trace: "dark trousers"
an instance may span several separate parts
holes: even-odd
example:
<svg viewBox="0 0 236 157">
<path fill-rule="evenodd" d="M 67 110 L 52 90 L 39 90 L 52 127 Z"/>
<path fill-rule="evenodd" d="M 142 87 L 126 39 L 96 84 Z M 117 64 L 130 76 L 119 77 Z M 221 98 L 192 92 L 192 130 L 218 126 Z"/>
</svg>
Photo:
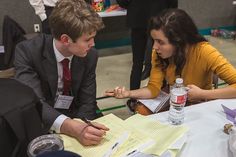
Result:
<svg viewBox="0 0 236 157">
<path fill-rule="evenodd" d="M 46 16 L 47 14 L 47 20 L 46 18 L 43 22 L 42 20 L 42 33 L 49 34 L 51 34 L 51 31 L 49 25 L 49 17 L 53 9 L 53 7 L 45 6 Z"/>
<path fill-rule="evenodd" d="M 152 52 L 153 42 L 152 38 L 149 36 L 148 36 L 146 48 L 145 55 L 145 67 L 149 67 L 147 66 L 151 67 Z"/>
<path fill-rule="evenodd" d="M 147 32 L 146 28 L 132 28 L 131 31 L 131 39 L 133 58 L 133 63 L 130 78 L 130 88 L 131 90 L 138 89 L 140 88 L 141 78 L 143 66 L 144 57 L 146 48 L 147 40 Z"/>
</svg>

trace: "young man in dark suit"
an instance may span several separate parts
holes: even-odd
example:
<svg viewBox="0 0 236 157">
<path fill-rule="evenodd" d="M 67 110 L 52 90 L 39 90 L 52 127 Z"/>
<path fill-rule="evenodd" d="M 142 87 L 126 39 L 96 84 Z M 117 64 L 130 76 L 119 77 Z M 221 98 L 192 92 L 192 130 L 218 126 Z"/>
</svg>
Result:
<svg viewBox="0 0 236 157">
<path fill-rule="evenodd" d="M 50 26 L 52 32 L 52 36 L 43 34 L 31 40 L 25 41 L 17 45 L 15 53 L 15 57 L 16 79 L 31 87 L 39 98 L 43 104 L 43 120 L 51 129 L 77 138 L 82 144 L 89 145 L 98 144 L 101 140 L 103 136 L 108 129 L 104 125 L 98 124 L 94 124 L 99 128 L 93 127 L 85 123 L 69 119 L 72 118 L 81 118 L 94 119 L 102 115 L 95 114 L 97 109 L 98 109 L 96 101 L 96 75 L 95 73 L 97 61 L 97 51 L 93 48 L 95 33 L 103 27 L 103 22 L 96 12 L 83 0 L 64 0 L 57 3 L 49 19 Z"/>
</svg>

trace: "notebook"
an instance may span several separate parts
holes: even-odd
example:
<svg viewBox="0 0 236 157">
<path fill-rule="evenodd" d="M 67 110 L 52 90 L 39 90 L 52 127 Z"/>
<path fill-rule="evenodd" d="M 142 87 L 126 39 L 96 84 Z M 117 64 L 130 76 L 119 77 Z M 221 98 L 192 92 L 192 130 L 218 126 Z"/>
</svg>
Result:
<svg viewBox="0 0 236 157">
<path fill-rule="evenodd" d="M 144 105 L 154 113 L 156 113 L 161 110 L 161 109 L 166 107 L 170 105 L 169 104 L 170 94 L 168 94 L 165 92 L 161 91 L 158 97 L 157 97 L 153 99 L 139 99 L 138 101 L 142 103 Z"/>
</svg>

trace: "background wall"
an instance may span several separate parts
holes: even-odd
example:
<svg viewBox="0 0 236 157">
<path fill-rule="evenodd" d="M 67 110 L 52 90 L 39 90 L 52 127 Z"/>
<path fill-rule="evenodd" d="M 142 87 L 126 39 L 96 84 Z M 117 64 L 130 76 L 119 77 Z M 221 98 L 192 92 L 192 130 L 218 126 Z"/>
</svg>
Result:
<svg viewBox="0 0 236 157">
<path fill-rule="evenodd" d="M 39 18 L 35 15 L 33 8 L 30 5 L 28 0 L 0 0 L 0 43 L 2 43 L 2 27 L 4 15 L 8 15 L 18 23 L 19 23 L 22 28 L 28 33 L 33 32 L 33 24 L 37 23 L 41 23 L 40 22 Z"/>
<path fill-rule="evenodd" d="M 230 26 L 236 26 L 236 6 L 233 6 L 232 3 L 233 0 L 179 0 L 179 8 L 186 10 L 191 16 L 193 18 L 199 29 L 202 29 L 211 27 Z M 3 19 L 4 15 L 8 15 L 12 18 L 23 27 L 27 33 L 33 33 L 33 24 L 39 24 L 41 23 L 39 19 L 35 14 L 33 9 L 29 4 L 28 0 L 0 0 L 0 43 L 2 43 L 2 27 Z M 120 17 L 112 17 L 104 18 L 104 22 L 107 27 L 99 33 L 97 37 L 97 41 L 100 42 L 102 41 L 109 42 L 109 40 L 117 40 L 121 38 L 125 39 L 129 37 L 129 31 L 125 25 L 125 16 Z M 116 0 L 112 0 L 112 4 L 113 2 Z"/>
<path fill-rule="evenodd" d="M 192 15 L 191 16 L 194 20 L 199 29 L 202 29 L 211 27 L 230 26 L 236 25 L 236 6 L 232 4 L 233 0 L 179 0 L 179 8 L 186 10 L 188 14 Z"/>
</svg>

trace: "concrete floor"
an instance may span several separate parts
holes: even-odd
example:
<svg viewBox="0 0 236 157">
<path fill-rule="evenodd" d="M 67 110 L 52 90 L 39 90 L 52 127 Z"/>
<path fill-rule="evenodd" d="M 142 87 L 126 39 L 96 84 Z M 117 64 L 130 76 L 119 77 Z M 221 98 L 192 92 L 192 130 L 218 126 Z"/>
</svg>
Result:
<svg viewBox="0 0 236 157">
<path fill-rule="evenodd" d="M 124 86 L 129 89 L 129 80 L 132 62 L 131 46 L 126 46 L 122 47 L 105 49 L 99 49 L 99 58 L 97 68 L 97 97 L 104 96 L 104 92 L 108 89 L 112 89 L 117 86 Z M 220 51 L 236 68 L 236 40 L 216 38 L 210 36 L 206 36 L 210 43 Z M 100 109 L 104 109 L 112 107 L 124 105 L 128 99 L 122 99 L 108 98 L 106 99 L 98 100 L 98 105 Z M 104 115 L 112 113 L 123 119 L 128 118 L 131 114 L 125 106 L 121 108 L 103 112 Z M 148 79 L 142 81 L 142 86 L 146 86 Z"/>
</svg>

